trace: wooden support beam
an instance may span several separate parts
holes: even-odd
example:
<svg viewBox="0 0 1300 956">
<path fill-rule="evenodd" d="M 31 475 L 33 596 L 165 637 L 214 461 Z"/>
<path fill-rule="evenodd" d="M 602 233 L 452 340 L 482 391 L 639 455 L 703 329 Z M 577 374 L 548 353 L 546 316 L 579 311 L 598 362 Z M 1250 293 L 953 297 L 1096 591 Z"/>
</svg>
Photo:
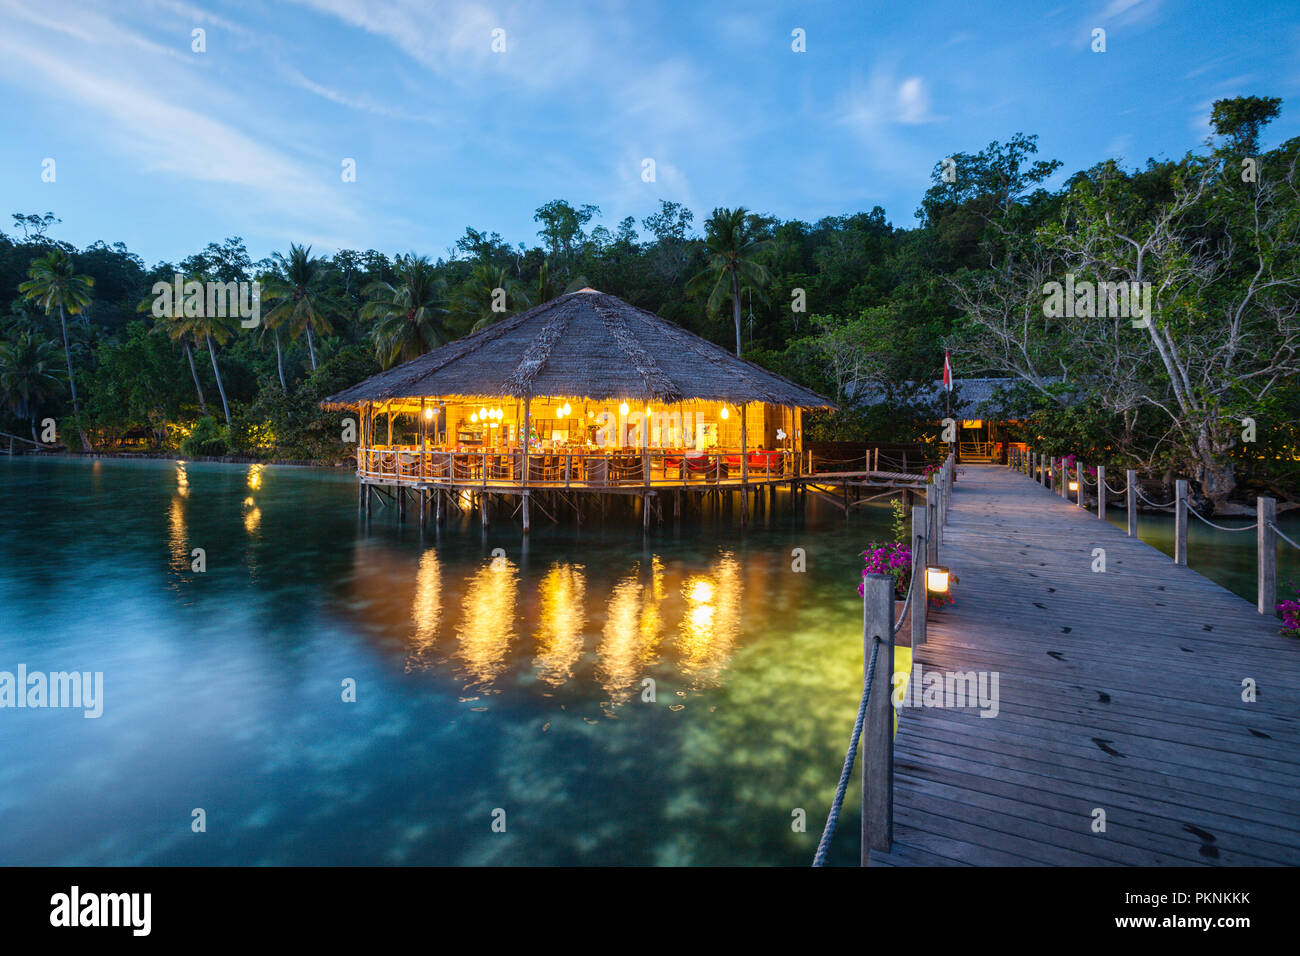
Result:
<svg viewBox="0 0 1300 956">
<path fill-rule="evenodd" d="M 914 505 L 911 509 L 913 595 L 910 612 L 911 618 L 911 646 L 915 648 L 925 643 L 928 606 L 928 598 L 925 586 L 925 565 L 921 560 L 921 556 L 926 553 L 925 525 L 927 510 L 924 505 Z"/>
<path fill-rule="evenodd" d="M 1134 537 L 1137 533 L 1137 478 L 1135 469 L 1126 469 L 1126 486 L 1127 536 Z"/>
<path fill-rule="evenodd" d="M 869 675 L 867 669 L 875 643 L 879 641 L 864 724 L 861 762 L 862 810 L 861 843 L 861 864 L 867 866 L 870 850 L 888 852 L 892 849 L 893 827 L 893 726 L 894 710 L 892 704 L 894 577 L 886 574 L 869 574 L 864 577 L 864 693 Z"/>
<path fill-rule="evenodd" d="M 1258 583 L 1257 606 L 1258 614 L 1275 614 L 1277 588 L 1277 536 L 1272 527 L 1276 522 L 1276 500 L 1270 497 L 1257 497 L 1257 569 Z"/>
<path fill-rule="evenodd" d="M 1099 520 L 1105 520 L 1106 514 L 1106 496 L 1107 492 L 1106 483 L 1106 471 L 1105 466 L 1098 464 L 1097 469 L 1098 500 L 1097 513 Z"/>
<path fill-rule="evenodd" d="M 1177 479 L 1176 484 L 1175 523 L 1175 552 L 1174 557 L 1176 564 L 1187 566 L 1188 500 L 1188 483 L 1186 479 Z"/>
</svg>

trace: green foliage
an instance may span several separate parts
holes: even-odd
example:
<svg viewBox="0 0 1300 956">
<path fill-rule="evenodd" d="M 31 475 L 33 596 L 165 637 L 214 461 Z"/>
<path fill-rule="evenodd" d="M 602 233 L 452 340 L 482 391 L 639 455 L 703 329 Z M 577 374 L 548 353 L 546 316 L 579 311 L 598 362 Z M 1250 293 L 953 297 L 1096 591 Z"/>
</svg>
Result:
<svg viewBox="0 0 1300 956">
<path fill-rule="evenodd" d="M 230 429 L 208 415 L 199 419 L 190 433 L 181 443 L 181 451 L 184 455 L 192 457 L 220 457 L 230 453 Z"/>
</svg>

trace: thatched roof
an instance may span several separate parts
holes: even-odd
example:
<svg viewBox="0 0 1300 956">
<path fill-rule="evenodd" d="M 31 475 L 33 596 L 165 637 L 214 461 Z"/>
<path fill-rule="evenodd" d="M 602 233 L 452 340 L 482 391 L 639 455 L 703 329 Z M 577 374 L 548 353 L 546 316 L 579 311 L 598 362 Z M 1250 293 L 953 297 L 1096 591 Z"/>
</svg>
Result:
<svg viewBox="0 0 1300 956">
<path fill-rule="evenodd" d="M 324 407 L 354 407 L 366 402 L 438 396 L 463 396 L 476 398 L 581 397 L 596 400 L 627 399 L 667 404 L 698 399 L 736 404 L 756 401 L 803 408 L 835 408 L 830 400 L 729 352 L 650 312 L 595 290 L 583 289 L 499 321 L 475 333 L 378 374 L 322 401 Z"/>
</svg>

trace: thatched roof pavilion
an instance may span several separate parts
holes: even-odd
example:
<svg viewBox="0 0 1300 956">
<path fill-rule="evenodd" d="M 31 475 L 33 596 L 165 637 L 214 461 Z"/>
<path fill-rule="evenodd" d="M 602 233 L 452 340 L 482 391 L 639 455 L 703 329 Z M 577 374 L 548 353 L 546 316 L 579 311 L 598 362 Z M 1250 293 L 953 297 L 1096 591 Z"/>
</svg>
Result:
<svg viewBox="0 0 1300 956">
<path fill-rule="evenodd" d="M 478 505 L 485 522 L 491 497 L 520 498 L 525 530 L 533 494 L 549 500 L 572 491 L 641 495 L 646 522 L 652 498 L 665 490 L 737 490 L 744 501 L 751 486 L 797 481 L 802 461 L 802 411 L 836 407 L 829 399 L 728 352 L 654 314 L 597 291 L 585 288 L 499 321 L 478 332 L 385 371 L 323 400 L 322 407 L 359 410 L 358 470 L 367 509 L 371 500 L 366 486 L 387 487 L 403 509 L 407 489 L 414 489 L 421 508 L 432 493 L 438 508 Z M 386 416 L 387 440 L 379 439 L 377 416 Z"/>
<path fill-rule="evenodd" d="M 478 332 L 406 362 L 325 399 L 322 406 L 360 408 L 364 403 L 437 396 L 461 396 L 487 399 L 557 396 L 670 404 L 697 399 L 739 405 L 756 402 L 802 409 L 835 408 L 831 400 L 741 358 L 657 315 L 595 290 L 583 289 L 499 321 Z"/>
</svg>

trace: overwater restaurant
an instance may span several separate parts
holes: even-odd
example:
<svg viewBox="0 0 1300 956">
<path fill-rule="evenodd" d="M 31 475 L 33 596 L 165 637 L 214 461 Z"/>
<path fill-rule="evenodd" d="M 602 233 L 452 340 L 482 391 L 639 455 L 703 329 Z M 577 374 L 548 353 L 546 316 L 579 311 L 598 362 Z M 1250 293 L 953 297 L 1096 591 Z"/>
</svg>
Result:
<svg viewBox="0 0 1300 956">
<path fill-rule="evenodd" d="M 552 489 L 648 494 L 664 488 L 740 488 L 794 480 L 800 474 L 804 410 L 835 408 L 830 400 L 731 353 L 650 312 L 589 288 L 550 301 L 378 374 L 321 402 L 324 407 L 352 409 L 359 413 L 358 473 L 363 486 L 376 486 L 406 501 L 401 489 L 417 489 L 422 511 L 426 492 L 455 491 L 457 507 L 473 503 L 473 494 L 522 495 L 526 521 L 529 490 Z"/>
</svg>

